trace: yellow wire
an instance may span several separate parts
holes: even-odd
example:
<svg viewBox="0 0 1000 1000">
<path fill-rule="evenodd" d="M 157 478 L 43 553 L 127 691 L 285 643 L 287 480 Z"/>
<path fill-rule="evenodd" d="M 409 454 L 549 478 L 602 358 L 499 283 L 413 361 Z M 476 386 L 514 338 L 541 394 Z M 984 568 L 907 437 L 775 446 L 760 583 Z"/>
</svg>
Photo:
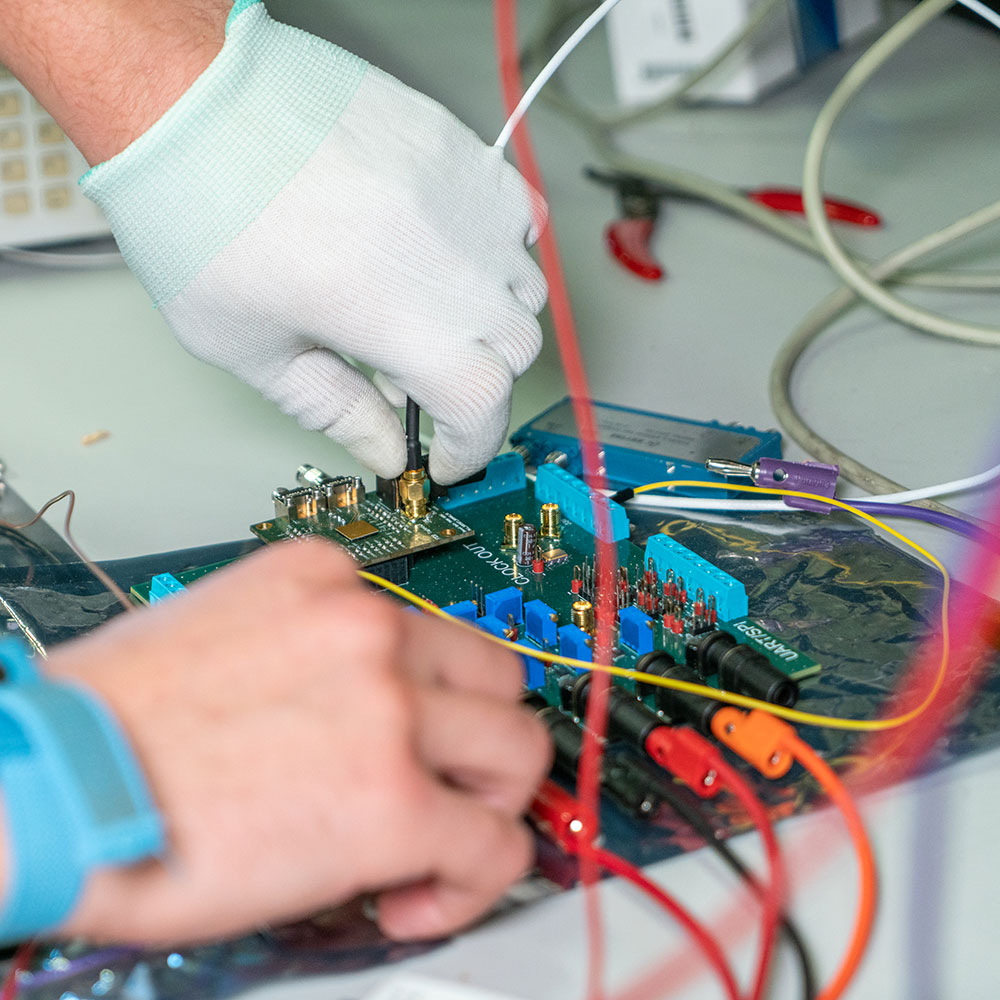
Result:
<svg viewBox="0 0 1000 1000">
<path fill-rule="evenodd" d="M 792 722 L 830 729 L 871 732 L 893 729 L 907 724 L 926 711 L 942 687 L 949 662 L 950 648 L 949 609 L 950 577 L 944 565 L 923 547 L 871 515 L 841 500 L 801 491 L 681 480 L 654 483 L 634 488 L 635 494 L 661 489 L 684 487 L 705 488 L 810 499 L 841 508 L 887 532 L 924 557 L 940 572 L 943 581 L 941 611 L 942 652 L 937 674 L 931 689 L 920 704 L 903 714 L 883 719 L 863 720 L 820 715 L 784 707 L 707 686 L 620 667 L 575 659 L 516 644 L 484 632 L 470 623 L 455 618 L 432 603 L 395 584 L 367 571 L 359 570 L 359 576 L 395 594 L 425 611 L 469 629 L 501 646 L 545 662 L 605 673 L 702 696 L 747 709 L 759 709 Z"/>
</svg>

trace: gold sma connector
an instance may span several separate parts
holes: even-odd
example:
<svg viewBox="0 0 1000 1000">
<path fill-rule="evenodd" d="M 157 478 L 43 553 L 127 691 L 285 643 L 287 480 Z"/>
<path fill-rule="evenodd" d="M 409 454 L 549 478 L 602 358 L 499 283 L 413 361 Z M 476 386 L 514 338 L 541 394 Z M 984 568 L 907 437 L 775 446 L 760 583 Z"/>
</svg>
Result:
<svg viewBox="0 0 1000 1000">
<path fill-rule="evenodd" d="M 510 513 L 505 516 L 503 528 L 503 537 L 502 548 L 516 548 L 518 531 L 523 523 L 523 518 L 521 514 L 517 513 Z"/>
<path fill-rule="evenodd" d="M 571 622 L 578 627 L 585 632 L 590 633 L 594 630 L 594 610 L 591 602 L 580 598 L 571 605 Z"/>
<path fill-rule="evenodd" d="M 398 489 L 400 504 L 405 515 L 413 521 L 427 516 L 428 506 L 424 490 L 426 479 L 426 475 L 423 469 L 412 469 L 404 471 L 398 482 Z"/>
<path fill-rule="evenodd" d="M 561 529 L 560 518 L 560 509 L 557 503 L 548 502 L 542 504 L 540 510 L 540 537 L 545 538 L 555 539 L 559 538 Z"/>
</svg>

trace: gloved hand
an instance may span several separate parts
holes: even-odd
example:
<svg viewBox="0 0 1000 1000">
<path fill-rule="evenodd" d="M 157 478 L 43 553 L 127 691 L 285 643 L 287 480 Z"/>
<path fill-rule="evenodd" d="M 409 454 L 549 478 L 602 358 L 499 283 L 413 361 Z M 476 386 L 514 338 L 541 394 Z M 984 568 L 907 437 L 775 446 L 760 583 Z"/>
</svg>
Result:
<svg viewBox="0 0 1000 1000">
<path fill-rule="evenodd" d="M 544 217 L 544 206 L 512 166 L 436 103 L 325 40 L 271 20 L 259 0 L 236 0 L 221 53 L 174 106 L 125 150 L 87 173 L 80 185 L 105 212 L 127 262 L 145 286 L 182 344 L 195 356 L 234 373 L 310 429 L 322 430 L 382 477 L 398 475 L 405 465 L 404 431 L 394 410 L 410 395 L 436 422 L 429 467 L 434 478 L 447 484 L 478 469 L 496 454 L 507 431 L 512 383 L 535 359 L 542 339 L 536 316 L 547 296 L 543 278 L 527 251 Z M 374 383 L 354 363 L 374 369 Z"/>
</svg>

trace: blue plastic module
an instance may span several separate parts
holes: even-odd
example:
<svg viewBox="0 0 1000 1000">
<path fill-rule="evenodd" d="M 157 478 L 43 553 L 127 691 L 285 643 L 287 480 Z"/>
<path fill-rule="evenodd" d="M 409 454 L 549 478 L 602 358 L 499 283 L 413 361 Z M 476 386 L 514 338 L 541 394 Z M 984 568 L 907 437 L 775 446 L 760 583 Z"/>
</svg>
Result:
<svg viewBox="0 0 1000 1000">
<path fill-rule="evenodd" d="M 449 487 L 447 497 L 440 498 L 437 502 L 444 510 L 454 510 L 488 499 L 523 490 L 526 482 L 524 462 L 521 456 L 513 451 L 498 456 L 487 465 L 483 479 L 477 482 Z"/>
<path fill-rule="evenodd" d="M 523 621 L 523 595 L 521 590 L 514 586 L 485 594 L 484 603 L 485 614 L 493 616 L 505 623 L 511 621 L 516 624 Z"/>
<path fill-rule="evenodd" d="M 607 479 L 616 488 L 637 486 L 669 479 L 693 479 L 708 482 L 725 482 L 721 477 L 707 472 L 704 463 L 709 458 L 729 459 L 751 464 L 761 458 L 781 458 L 781 437 L 777 431 L 711 421 L 698 421 L 594 401 L 593 405 Z M 569 473 L 578 477 L 583 475 L 580 443 L 570 400 L 564 399 L 517 429 L 511 436 L 512 443 L 527 454 L 531 463 L 541 467 L 558 455 L 561 466 Z M 716 491 L 698 490 L 677 490 L 690 495 L 716 495 Z"/>
<path fill-rule="evenodd" d="M 186 591 L 186 587 L 172 573 L 162 573 L 153 577 L 150 584 L 148 602 L 154 604 Z"/>
<path fill-rule="evenodd" d="M 460 619 L 468 622 L 475 623 L 477 618 L 478 612 L 476 602 L 469 600 L 465 600 L 441 608 L 441 610 L 454 618 Z"/>
<path fill-rule="evenodd" d="M 568 624 L 558 628 L 559 651 L 562 656 L 588 662 L 593 662 L 592 643 L 590 636 L 575 624 Z"/>
</svg>

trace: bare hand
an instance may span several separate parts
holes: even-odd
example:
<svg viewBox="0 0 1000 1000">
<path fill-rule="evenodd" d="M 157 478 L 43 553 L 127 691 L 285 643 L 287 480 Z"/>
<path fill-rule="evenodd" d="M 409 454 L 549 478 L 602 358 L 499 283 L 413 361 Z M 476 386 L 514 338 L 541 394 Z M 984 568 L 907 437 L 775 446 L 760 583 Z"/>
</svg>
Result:
<svg viewBox="0 0 1000 1000">
<path fill-rule="evenodd" d="M 447 934 L 481 915 L 532 863 L 531 839 L 520 817 L 549 764 L 549 745 L 541 726 L 518 705 L 522 674 L 515 657 L 467 630 L 404 609 L 360 583 L 352 560 L 326 543 L 314 541 L 272 547 L 193 586 L 190 593 L 121 620 L 57 651 L 50 672 L 84 683 L 102 696 L 127 730 L 166 823 L 169 846 L 164 859 L 95 875 L 64 931 L 96 939 L 159 944 L 211 939 L 302 916 L 365 892 L 377 893 L 380 926 L 392 938 L 422 938 Z"/>
</svg>

